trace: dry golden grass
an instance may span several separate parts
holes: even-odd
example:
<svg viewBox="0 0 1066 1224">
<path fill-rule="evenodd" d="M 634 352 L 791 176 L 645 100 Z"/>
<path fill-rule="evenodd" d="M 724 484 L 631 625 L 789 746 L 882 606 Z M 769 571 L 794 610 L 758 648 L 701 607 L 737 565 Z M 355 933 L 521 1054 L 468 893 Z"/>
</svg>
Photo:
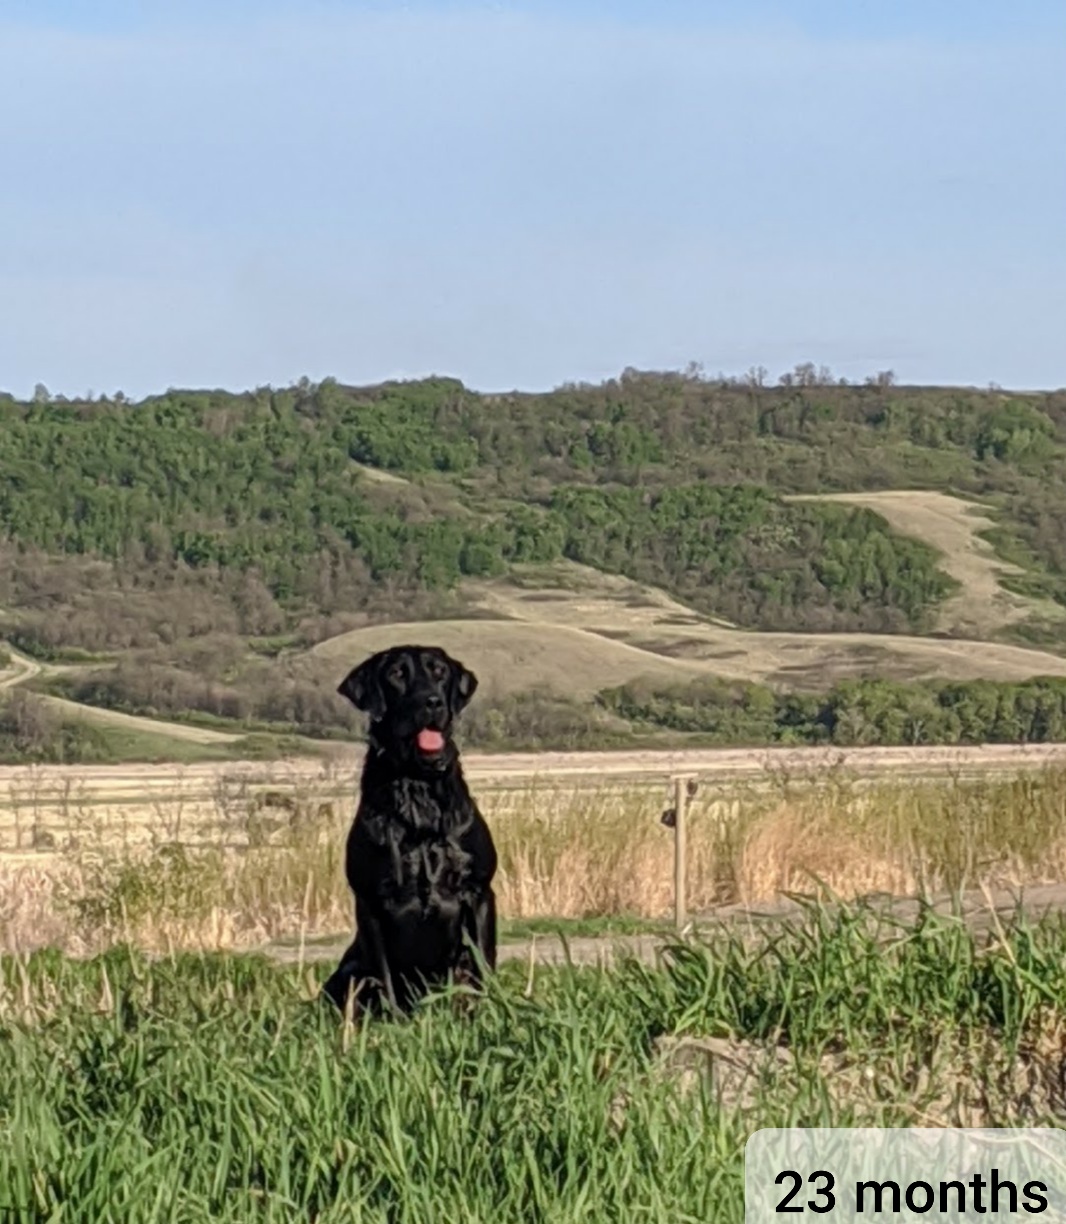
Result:
<svg viewBox="0 0 1066 1224">
<path fill-rule="evenodd" d="M 645 677 L 667 682 L 709 676 L 821 688 L 845 678 L 864 677 L 1019 680 L 1040 674 L 1066 676 L 1066 658 L 1029 648 L 988 642 L 856 633 L 795 633 L 746 631 L 697 614 L 659 590 L 569 563 L 539 572 L 525 585 L 506 580 L 467 583 L 463 593 L 489 619 L 406 622 L 358 629 L 318 644 L 312 654 L 352 665 L 374 651 L 401 640 L 439 643 L 478 672 L 487 695 L 504 695 L 540 686 L 582 701 L 602 689 Z M 967 598 L 984 625 L 1000 625 L 999 596 L 1007 596 L 997 585 L 980 597 L 972 588 Z"/>
<path fill-rule="evenodd" d="M 352 468 L 360 473 L 361 477 L 373 483 L 408 486 L 410 482 L 405 478 L 394 473 L 352 461 Z"/>
<path fill-rule="evenodd" d="M 914 894 L 917 882 L 912 865 L 898 847 L 879 845 L 868 830 L 840 821 L 837 812 L 805 809 L 805 805 L 783 803 L 752 822 L 735 856 L 735 884 L 737 900 L 748 903 L 772 899 L 784 893 L 809 891 L 813 880 L 820 882 L 835 895 L 860 895 L 883 892 L 899 895 Z"/>
<path fill-rule="evenodd" d="M 477 672 L 485 694 L 497 696 L 541 686 L 586 701 L 603 688 L 645 676 L 669 682 L 679 682 L 707 669 L 664 657 L 566 625 L 546 623 L 533 626 L 510 620 L 438 620 L 430 622 L 403 622 L 357 629 L 312 647 L 313 656 L 353 663 L 374 652 L 400 642 L 427 643 L 438 645 L 462 659 Z"/>
<path fill-rule="evenodd" d="M 165 736 L 169 739 L 198 744 L 233 744 L 241 738 L 241 733 L 227 732 L 191 724 L 161 720 L 96 706 L 90 706 L 64 698 L 45 694 L 41 699 L 63 719 L 84 719 L 99 724 L 105 724 L 131 731 L 145 732 Z"/>
<path fill-rule="evenodd" d="M 702 789 L 689 814 L 688 908 L 695 914 L 726 903 L 768 901 L 784 894 L 830 892 L 845 899 L 880 891 L 899 895 L 1052 883 L 1066 879 L 1066 771 L 1059 769 L 1012 779 L 861 783 L 846 775 Z M 11 855 L 0 861 L 0 947 L 22 950 L 45 943 L 84 952 L 123 938 L 156 950 L 174 946 L 231 948 L 342 935 L 352 927 L 351 902 L 343 879 L 342 852 L 349 817 L 328 800 L 306 792 L 280 825 L 237 846 L 232 829 L 194 845 L 184 844 L 172 823 L 156 829 L 148 843 L 124 844 L 99 825 L 64 853 Z M 673 835 L 659 819 L 667 798 L 660 788 L 615 786 L 592 790 L 557 783 L 486 792 L 481 799 L 499 847 L 498 898 L 503 918 L 668 917 L 673 905 Z"/>
</svg>

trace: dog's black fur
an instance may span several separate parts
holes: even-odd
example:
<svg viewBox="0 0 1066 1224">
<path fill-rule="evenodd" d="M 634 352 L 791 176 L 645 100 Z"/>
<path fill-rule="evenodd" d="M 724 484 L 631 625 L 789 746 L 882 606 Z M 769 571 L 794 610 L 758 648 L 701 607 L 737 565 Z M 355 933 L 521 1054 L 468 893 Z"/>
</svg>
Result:
<svg viewBox="0 0 1066 1224">
<path fill-rule="evenodd" d="M 387 1004 L 406 1014 L 425 991 L 450 979 L 481 988 L 484 970 L 496 968 L 496 906 L 492 884 L 498 860 L 491 833 L 467 787 L 452 734 L 454 721 L 477 689 L 477 677 L 438 647 L 397 646 L 372 656 L 349 673 L 337 690 L 370 718 L 359 805 L 346 845 L 346 878 L 355 898 L 356 936 L 323 990 L 342 1009 L 353 991 L 357 1010 Z M 442 733 L 439 748 L 426 736 L 428 747 L 419 745 L 419 733 L 428 728 Z"/>
</svg>

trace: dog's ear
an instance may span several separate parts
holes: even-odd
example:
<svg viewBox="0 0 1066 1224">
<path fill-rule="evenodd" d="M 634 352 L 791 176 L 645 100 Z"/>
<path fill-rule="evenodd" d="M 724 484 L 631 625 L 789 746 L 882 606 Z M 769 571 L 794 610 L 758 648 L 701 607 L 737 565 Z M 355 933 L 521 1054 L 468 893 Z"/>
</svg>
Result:
<svg viewBox="0 0 1066 1224">
<path fill-rule="evenodd" d="M 337 691 L 354 705 L 360 711 L 369 713 L 371 720 L 375 721 L 385 716 L 386 704 L 380 678 L 382 660 L 380 655 L 374 655 L 352 670 L 339 685 Z"/>
<path fill-rule="evenodd" d="M 450 660 L 451 671 L 450 688 L 450 702 L 453 715 L 458 715 L 467 705 L 478 687 L 478 681 L 476 675 L 456 660 Z"/>
</svg>

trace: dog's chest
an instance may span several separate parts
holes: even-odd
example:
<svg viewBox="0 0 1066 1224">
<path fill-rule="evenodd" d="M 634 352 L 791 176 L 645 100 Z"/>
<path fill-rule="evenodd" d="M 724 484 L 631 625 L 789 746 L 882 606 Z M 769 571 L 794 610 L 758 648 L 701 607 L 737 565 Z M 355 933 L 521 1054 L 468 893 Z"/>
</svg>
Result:
<svg viewBox="0 0 1066 1224">
<path fill-rule="evenodd" d="M 397 784 L 392 796 L 394 813 L 399 819 L 390 820 L 384 832 L 388 846 L 391 871 L 388 891 L 399 901 L 416 902 L 426 911 L 451 908 L 458 901 L 466 885 L 472 858 L 463 848 L 460 834 L 469 822 L 464 813 L 460 814 L 430 786 L 420 782 L 406 780 Z"/>
</svg>

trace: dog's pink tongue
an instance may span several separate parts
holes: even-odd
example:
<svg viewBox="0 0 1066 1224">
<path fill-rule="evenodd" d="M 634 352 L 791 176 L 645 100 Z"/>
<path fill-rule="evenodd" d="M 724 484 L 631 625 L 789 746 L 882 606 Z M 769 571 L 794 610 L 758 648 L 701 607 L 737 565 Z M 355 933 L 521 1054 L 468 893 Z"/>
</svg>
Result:
<svg viewBox="0 0 1066 1224">
<path fill-rule="evenodd" d="M 440 731 L 426 728 L 420 731 L 417 737 L 418 748 L 424 752 L 432 753 L 440 751 L 444 746 L 444 738 Z"/>
</svg>

